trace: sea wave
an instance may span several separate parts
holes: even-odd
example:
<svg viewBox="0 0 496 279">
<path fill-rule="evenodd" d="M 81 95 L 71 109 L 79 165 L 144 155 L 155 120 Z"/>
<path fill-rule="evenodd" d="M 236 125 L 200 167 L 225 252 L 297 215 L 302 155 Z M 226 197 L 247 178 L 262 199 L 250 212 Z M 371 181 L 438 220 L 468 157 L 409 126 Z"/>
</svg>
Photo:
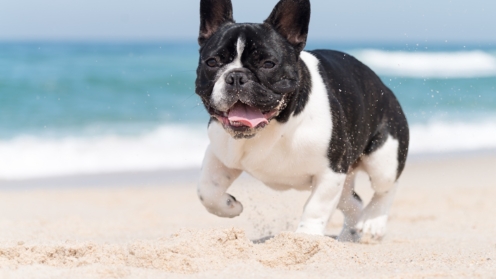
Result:
<svg viewBox="0 0 496 279">
<path fill-rule="evenodd" d="M 134 171 L 141 171 L 163 169 L 176 169 L 200 167 L 208 141 L 205 127 L 186 125 L 171 125 L 159 127 L 155 131 L 139 136 L 118 136 L 114 135 L 85 138 L 70 137 L 55 139 L 40 138 L 29 136 L 18 137 L 7 141 L 0 141 L 0 179 L 15 180 L 68 175 Z M 410 154 L 421 154 L 444 153 L 492 148 L 496 148 L 496 121 L 488 120 L 475 123 L 468 123 L 460 122 L 456 123 L 436 122 L 425 124 L 414 124 L 411 128 L 411 135 Z"/>
<path fill-rule="evenodd" d="M 410 129 L 410 154 L 445 153 L 463 151 L 474 151 L 484 149 L 492 149 L 496 148 L 496 121 L 492 120 L 487 120 L 474 123 L 462 122 L 448 123 L 435 121 L 425 125 L 417 124 L 413 125 Z"/>
<path fill-rule="evenodd" d="M 92 137 L 75 137 L 53 138 L 49 139 L 30 136 L 22 136 L 6 141 L 0 141 L 0 179 L 12 180 L 82 174 L 87 174 L 164 169 L 178 169 L 199 166 L 208 143 L 205 126 L 170 125 L 161 127 L 153 131 L 139 136 L 122 136 L 112 135 Z"/>
<path fill-rule="evenodd" d="M 394 51 L 385 51 L 373 49 L 360 50 L 350 51 L 356 58 L 370 67 L 380 75 L 385 76 L 396 76 L 418 78 L 464 78 L 487 77 L 492 77 L 496 76 L 496 54 L 478 50 L 470 51 L 444 52 L 416 52 Z"/>
</svg>

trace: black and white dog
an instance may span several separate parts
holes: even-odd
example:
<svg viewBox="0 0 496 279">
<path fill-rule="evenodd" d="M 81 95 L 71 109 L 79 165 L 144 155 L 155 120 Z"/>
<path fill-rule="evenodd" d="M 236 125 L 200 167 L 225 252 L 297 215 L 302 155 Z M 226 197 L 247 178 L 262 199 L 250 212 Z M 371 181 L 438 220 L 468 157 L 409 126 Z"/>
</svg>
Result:
<svg viewBox="0 0 496 279">
<path fill-rule="evenodd" d="M 379 240 L 384 235 L 390 207 L 397 188 L 396 182 L 405 166 L 409 140 L 408 124 L 398 101 L 372 70 L 347 54 L 329 50 L 303 51 L 306 42 L 310 17 L 310 0 L 280 0 L 264 24 L 237 24 L 233 21 L 231 0 L 201 0 L 200 53 L 200 59 L 197 71 L 196 89 L 211 117 L 208 129 L 210 144 L 205 155 L 198 190 L 199 198 L 210 213 L 223 217 L 236 217 L 243 211 L 242 204 L 226 192 L 235 179 L 244 171 L 276 190 L 296 189 L 313 191 L 304 208 L 297 232 L 322 235 L 330 217 L 336 207 L 345 214 L 344 228 L 338 239 L 357 241 L 362 234 Z M 370 203 L 364 208 L 360 199 L 354 191 L 354 179 L 357 169 L 368 173 L 375 193 Z"/>
</svg>

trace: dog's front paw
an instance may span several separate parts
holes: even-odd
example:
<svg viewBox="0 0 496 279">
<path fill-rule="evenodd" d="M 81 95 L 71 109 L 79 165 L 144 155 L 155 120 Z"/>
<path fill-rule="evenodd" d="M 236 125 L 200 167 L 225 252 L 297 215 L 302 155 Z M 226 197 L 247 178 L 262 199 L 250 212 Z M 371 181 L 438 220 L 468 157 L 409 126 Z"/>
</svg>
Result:
<svg viewBox="0 0 496 279">
<path fill-rule="evenodd" d="M 203 199 L 203 203 L 209 212 L 220 217 L 233 218 L 238 216 L 243 212 L 243 207 L 241 203 L 237 201 L 234 196 L 225 193 L 222 197 L 214 201 L 208 200 Z"/>
<path fill-rule="evenodd" d="M 370 218 L 364 217 L 357 223 L 356 228 L 357 232 L 361 234 L 363 239 L 381 240 L 384 236 L 386 232 L 386 227 L 388 216 L 386 215 Z"/>
<path fill-rule="evenodd" d="M 301 222 L 300 223 L 296 231 L 296 233 L 300 233 L 312 235 L 324 235 L 324 227 L 325 223 L 317 220 L 313 221 L 309 221 Z"/>
</svg>

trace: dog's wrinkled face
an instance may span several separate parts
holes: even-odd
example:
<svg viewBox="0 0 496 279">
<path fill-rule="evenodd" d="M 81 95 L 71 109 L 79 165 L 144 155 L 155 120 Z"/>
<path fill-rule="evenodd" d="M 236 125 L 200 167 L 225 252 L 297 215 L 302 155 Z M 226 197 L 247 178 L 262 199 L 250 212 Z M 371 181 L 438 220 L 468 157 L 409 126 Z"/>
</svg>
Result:
<svg viewBox="0 0 496 279">
<path fill-rule="evenodd" d="M 217 32 L 202 48 L 200 54 L 200 63 L 198 69 L 197 92 L 201 97 L 210 114 L 222 124 L 224 128 L 236 137 L 249 137 L 254 135 L 257 130 L 262 128 L 283 109 L 287 95 L 294 91 L 298 84 L 297 59 L 298 59 L 296 51 L 286 43 L 282 37 L 273 30 L 263 25 L 241 25 L 233 24 L 225 26 L 221 32 Z"/>
<path fill-rule="evenodd" d="M 299 8 L 296 4 L 307 1 L 283 0 L 278 4 L 269 18 L 264 24 L 236 24 L 232 19 L 232 8 L 230 0 L 202 0 L 201 4 L 200 51 L 200 59 L 197 71 L 196 90 L 214 121 L 219 121 L 228 132 L 235 138 L 249 138 L 254 136 L 258 130 L 262 129 L 284 109 L 288 100 L 299 85 L 298 64 L 299 55 L 304 46 L 306 38 L 306 32 L 301 32 L 302 27 L 294 23 L 290 22 L 290 26 L 283 25 L 281 21 L 291 21 Z M 308 29 L 308 21 L 303 29 Z M 293 14 L 287 12 L 294 9 Z"/>
</svg>

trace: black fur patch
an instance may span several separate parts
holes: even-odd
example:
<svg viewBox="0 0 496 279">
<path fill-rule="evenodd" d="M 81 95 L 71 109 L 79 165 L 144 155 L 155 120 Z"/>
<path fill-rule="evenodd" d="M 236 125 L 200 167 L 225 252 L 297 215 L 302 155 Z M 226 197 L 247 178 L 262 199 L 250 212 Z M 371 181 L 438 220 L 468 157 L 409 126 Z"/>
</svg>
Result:
<svg viewBox="0 0 496 279">
<path fill-rule="evenodd" d="M 291 116 L 295 116 L 301 113 L 305 107 L 308 101 L 311 90 L 311 80 L 309 71 L 307 67 L 304 62 L 300 59 L 298 62 L 298 68 L 299 84 L 297 90 L 287 97 L 286 103 L 287 102 L 286 106 L 279 114 L 276 118 L 277 121 L 281 123 L 286 123 Z"/>
<path fill-rule="evenodd" d="M 393 93 L 372 70 L 351 56 L 342 52 L 327 50 L 317 50 L 310 52 L 320 60 L 320 71 L 327 88 L 333 117 L 333 132 L 328 154 L 331 167 L 335 172 L 347 173 L 352 164 L 358 161 L 363 154 L 371 154 L 383 145 L 388 134 L 399 141 L 397 178 L 404 168 L 408 151 L 409 136 L 408 123 L 400 105 Z"/>
</svg>

